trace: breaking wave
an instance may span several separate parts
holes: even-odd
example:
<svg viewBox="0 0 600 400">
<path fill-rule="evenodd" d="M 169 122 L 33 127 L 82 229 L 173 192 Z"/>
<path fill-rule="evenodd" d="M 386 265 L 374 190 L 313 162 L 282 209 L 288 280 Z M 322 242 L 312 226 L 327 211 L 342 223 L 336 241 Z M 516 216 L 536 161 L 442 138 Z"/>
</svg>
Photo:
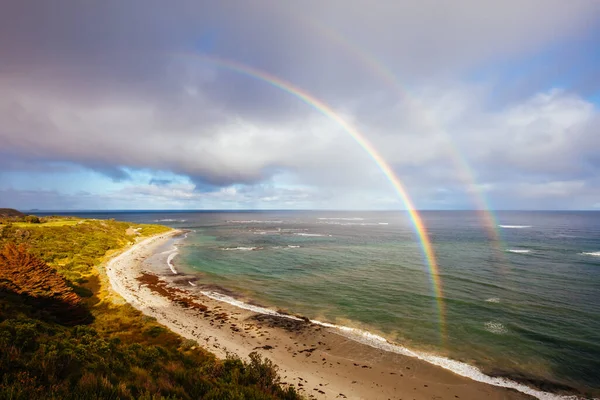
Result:
<svg viewBox="0 0 600 400">
<path fill-rule="evenodd" d="M 299 318 L 294 316 L 282 314 L 276 311 L 267 308 L 246 303 L 229 296 L 217 292 L 211 291 L 201 291 L 202 294 L 212 299 L 230 304 L 242 309 L 244 309 L 255 312 L 261 314 L 272 315 L 297 320 L 302 320 Z"/>
<path fill-rule="evenodd" d="M 374 226 L 383 225 L 387 225 L 390 223 L 384 222 L 350 222 L 330 221 L 319 221 L 318 224 L 336 225 L 345 226 Z"/>
<path fill-rule="evenodd" d="M 494 297 L 493 298 L 489 298 L 485 300 L 486 302 L 495 303 L 500 303 L 500 298 Z"/>
<path fill-rule="evenodd" d="M 250 251 L 263 249 L 263 247 L 247 247 L 239 246 L 237 247 L 225 248 L 221 248 L 221 250 L 228 251 Z"/>
<path fill-rule="evenodd" d="M 573 399 L 573 397 L 544 392 L 505 378 L 488 376 L 476 367 L 462 362 L 431 354 L 411 350 L 398 344 L 392 343 L 382 336 L 360 329 L 314 320 L 309 320 L 311 323 L 336 330 L 347 338 L 382 350 L 416 358 L 448 370 L 462 376 L 477 381 L 501 387 L 510 388 L 543 400 Z M 271 315 L 298 321 L 304 320 L 295 316 L 278 312 L 268 308 L 249 304 L 229 296 L 213 291 L 201 291 L 202 294 L 212 299 L 230 304 L 239 308 L 262 314 Z M 500 334 L 508 331 L 502 324 L 490 321 L 484 324 L 486 329 Z"/>
<path fill-rule="evenodd" d="M 492 321 L 487 321 L 489 322 L 484 323 L 484 328 L 489 332 L 496 334 L 504 334 L 508 331 L 505 326 L 501 323 Z"/>
<path fill-rule="evenodd" d="M 350 218 L 344 218 L 330 217 L 332 218 L 326 217 L 320 217 L 322 218 L 318 218 L 318 220 L 334 220 L 353 221 L 361 221 L 365 219 L 363 218 L 358 217 Z"/>
<path fill-rule="evenodd" d="M 167 263 L 173 274 L 177 274 L 178 273 L 173 264 L 172 261 L 174 258 L 178 253 L 178 249 L 175 247 L 174 251 L 173 249 L 172 251 L 167 258 Z"/>
<path fill-rule="evenodd" d="M 509 249 L 506 251 L 519 254 L 526 254 L 531 252 L 531 250 L 527 249 Z"/>
<path fill-rule="evenodd" d="M 586 255 L 600 257 L 600 251 L 596 252 L 583 252 L 579 254 Z"/>
<path fill-rule="evenodd" d="M 498 225 L 499 227 L 507 229 L 521 229 L 530 228 L 533 226 L 529 225 Z"/>
<path fill-rule="evenodd" d="M 188 237 L 189 231 L 186 231 L 182 237 L 178 238 L 176 238 L 176 241 L 171 249 L 163 252 L 160 254 L 168 254 L 168 256 L 166 262 L 173 274 L 178 274 L 178 273 L 173 263 L 173 259 L 179 254 L 179 249 L 178 245 L 180 241 L 184 240 Z"/>
<path fill-rule="evenodd" d="M 227 223 L 237 223 L 256 224 L 280 224 L 284 222 L 280 220 L 228 220 Z"/>
</svg>

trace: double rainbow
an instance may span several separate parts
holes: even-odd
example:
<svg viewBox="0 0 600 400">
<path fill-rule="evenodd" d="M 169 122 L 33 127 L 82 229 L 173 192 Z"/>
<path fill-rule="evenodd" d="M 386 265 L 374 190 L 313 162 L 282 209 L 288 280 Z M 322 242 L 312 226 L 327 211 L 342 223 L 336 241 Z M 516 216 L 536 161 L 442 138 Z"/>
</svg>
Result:
<svg viewBox="0 0 600 400">
<path fill-rule="evenodd" d="M 203 55 L 187 54 L 203 60 L 215 66 L 247 76 L 267 83 L 292 95 L 318 111 L 335 122 L 361 146 L 387 178 L 400 198 L 409 215 L 418 237 L 429 274 L 436 301 L 439 318 L 441 341 L 443 342 L 446 336 L 445 315 L 442 286 L 439 275 L 439 269 L 434 251 L 425 226 L 413 203 L 401 182 L 390 166 L 376 149 L 360 131 L 345 120 L 333 110 L 330 106 L 303 90 L 290 83 L 270 74 L 235 61 L 213 56 Z"/>
<path fill-rule="evenodd" d="M 464 183 L 471 189 L 472 199 L 484 228 L 487 232 L 491 244 L 502 269 L 508 264 L 502 248 L 502 242 L 498 228 L 499 224 L 496 217 L 491 210 L 488 199 L 478 185 L 475 172 L 456 144 L 444 128 L 440 126 L 421 103 L 403 86 L 401 82 L 388 67 L 374 56 L 351 41 L 337 31 L 313 19 L 305 18 L 302 13 L 291 13 L 286 9 L 282 8 L 281 10 L 307 27 L 309 31 L 315 31 L 320 38 L 325 38 L 334 44 L 343 49 L 368 71 L 383 82 L 387 88 L 392 88 L 411 108 L 411 113 L 419 116 L 420 121 L 424 122 L 431 131 L 441 133 L 445 141 L 445 145 L 457 171 L 459 172 Z"/>
</svg>

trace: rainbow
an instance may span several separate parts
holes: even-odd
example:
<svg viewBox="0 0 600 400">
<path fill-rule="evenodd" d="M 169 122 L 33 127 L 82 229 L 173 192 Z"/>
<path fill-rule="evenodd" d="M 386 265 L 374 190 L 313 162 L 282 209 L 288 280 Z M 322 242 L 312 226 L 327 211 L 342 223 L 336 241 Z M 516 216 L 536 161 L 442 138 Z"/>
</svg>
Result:
<svg viewBox="0 0 600 400">
<path fill-rule="evenodd" d="M 209 62 L 213 65 L 251 77 L 267 83 L 292 95 L 318 111 L 335 122 L 359 144 L 376 164 L 390 182 L 401 200 L 409 215 L 421 245 L 422 250 L 428 269 L 437 305 L 437 310 L 439 315 L 440 335 L 443 344 L 446 337 L 445 312 L 442 285 L 439 274 L 439 269 L 434 251 L 425 226 L 411 199 L 399 179 L 385 160 L 361 132 L 336 113 L 330 106 L 301 89 L 273 75 L 238 62 L 213 56 L 193 54 L 193 56 Z"/>
<path fill-rule="evenodd" d="M 502 241 L 498 229 L 499 224 L 491 209 L 488 199 L 479 187 L 473 170 L 466 159 L 461 153 L 457 145 L 452 141 L 450 136 L 429 114 L 425 112 L 425 107 L 416 100 L 402 85 L 391 70 L 373 56 L 347 39 L 338 32 L 314 20 L 302 17 L 302 13 L 288 14 L 315 31 L 320 35 L 339 45 L 355 58 L 377 77 L 381 79 L 386 85 L 390 85 L 407 103 L 411 108 L 411 113 L 421 115 L 421 120 L 435 132 L 441 132 L 446 141 L 446 147 L 457 170 L 462 175 L 462 179 L 471 190 L 473 201 L 483 226 L 487 233 L 502 269 L 507 263 L 502 246 Z"/>
</svg>

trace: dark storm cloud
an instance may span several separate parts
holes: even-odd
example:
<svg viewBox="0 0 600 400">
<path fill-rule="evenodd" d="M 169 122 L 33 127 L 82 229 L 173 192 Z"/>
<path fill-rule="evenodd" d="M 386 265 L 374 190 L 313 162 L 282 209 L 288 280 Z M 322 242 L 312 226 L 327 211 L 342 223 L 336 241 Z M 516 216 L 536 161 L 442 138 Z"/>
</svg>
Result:
<svg viewBox="0 0 600 400">
<path fill-rule="evenodd" d="M 272 18 L 260 12 L 260 8 L 248 6 L 226 7 L 198 2 L 179 2 L 173 7 L 157 2 L 126 2 L 109 1 L 96 4 L 84 2 L 57 3 L 39 2 L 11 2 L 5 5 L 0 20 L 0 71 L 3 79 L 19 86 L 33 87 L 91 103 L 117 99 L 143 98 L 163 106 L 174 100 L 184 84 L 207 83 L 196 82 L 179 59 L 188 59 L 184 64 L 193 63 L 193 54 L 215 51 L 226 57 L 230 55 L 242 61 L 251 62 L 263 58 L 274 60 L 276 70 L 277 58 L 288 59 L 272 36 L 269 41 L 265 32 L 252 32 L 264 22 L 260 18 Z M 217 103 L 221 100 L 226 101 L 230 107 L 252 105 L 263 102 L 275 111 L 282 100 L 277 97 L 273 102 L 271 89 L 234 75 L 222 73 L 225 77 L 218 86 L 208 84 L 204 89 Z M 202 38 L 208 34 L 214 35 L 217 46 L 201 46 Z"/>
<path fill-rule="evenodd" d="M 371 3 L 366 1 L 249 2 L 153 1 L 108 1 L 98 3 L 5 1 L 0 16 L 0 132 L 1 170 L 23 170 L 73 163 L 102 173 L 116 181 L 128 180 L 130 169 L 167 171 L 189 177 L 203 193 L 233 184 L 258 185 L 282 173 L 293 174 L 296 183 L 335 188 L 372 184 L 377 191 L 386 184 L 363 151 L 336 125 L 296 98 L 257 79 L 226 70 L 195 56 L 204 53 L 236 60 L 288 80 L 328 102 L 369 137 L 416 192 L 433 193 L 434 186 L 459 180 L 447 165 L 447 135 L 456 141 L 478 143 L 467 155 L 486 183 L 505 182 L 510 176 L 573 180 L 594 175 L 599 165 L 589 150 L 594 146 L 595 109 L 585 102 L 562 101 L 569 93 L 557 95 L 548 103 L 571 110 L 558 120 L 547 118 L 544 110 L 528 104 L 535 91 L 546 92 L 549 81 L 581 69 L 561 57 L 589 67 L 584 47 L 561 50 L 569 43 L 588 35 L 599 16 L 599 3 L 532 0 L 524 2 L 495 2 L 465 1 L 441 4 L 436 1 Z M 507 90 L 492 111 L 480 107 L 495 95 L 476 85 L 463 85 L 460 81 L 468 72 L 514 58 L 527 65 L 527 56 L 545 51 L 560 46 L 550 61 L 565 61 L 536 82 L 528 75 Z M 524 147 L 522 138 L 531 126 L 504 122 L 511 118 L 533 118 L 538 140 L 550 137 L 555 146 Z M 374 58 L 380 59 L 401 84 L 391 88 Z M 593 81 L 593 73 L 582 74 Z M 499 173 L 502 164 L 511 166 Z"/>
</svg>

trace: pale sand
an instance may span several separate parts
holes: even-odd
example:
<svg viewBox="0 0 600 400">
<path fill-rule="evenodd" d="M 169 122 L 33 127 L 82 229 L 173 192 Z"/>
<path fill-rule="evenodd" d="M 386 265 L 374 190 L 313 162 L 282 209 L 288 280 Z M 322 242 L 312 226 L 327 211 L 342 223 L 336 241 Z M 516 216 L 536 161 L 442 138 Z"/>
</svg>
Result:
<svg viewBox="0 0 600 400">
<path fill-rule="evenodd" d="M 106 271 L 113 289 L 136 308 L 182 336 L 197 341 L 200 345 L 223 359 L 229 352 L 245 358 L 251 351 L 257 351 L 279 366 L 282 381 L 295 387 L 308 398 L 329 399 L 341 398 L 374 399 L 520 399 L 532 397 L 516 391 L 474 381 L 415 358 L 384 351 L 352 341 L 338 334 L 335 329 L 322 327 L 312 324 L 259 314 L 208 298 L 200 293 L 192 293 L 188 296 L 207 307 L 207 312 L 184 307 L 152 291 L 137 279 L 145 271 L 159 276 L 174 285 L 173 278 L 193 291 L 183 274 L 173 275 L 165 260 L 163 264 L 143 263 L 171 238 L 180 232 L 174 231 L 143 240 L 108 262 Z M 224 321 L 216 318 L 218 313 L 226 313 L 229 317 Z"/>
</svg>

